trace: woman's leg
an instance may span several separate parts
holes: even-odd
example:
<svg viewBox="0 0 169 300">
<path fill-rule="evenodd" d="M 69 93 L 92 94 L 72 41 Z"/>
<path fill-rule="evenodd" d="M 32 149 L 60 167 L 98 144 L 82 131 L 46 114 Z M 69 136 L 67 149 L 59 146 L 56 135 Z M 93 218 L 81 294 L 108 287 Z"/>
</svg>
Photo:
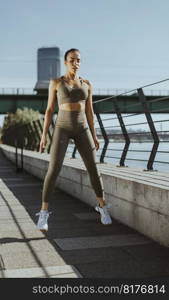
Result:
<svg viewBox="0 0 169 300">
<path fill-rule="evenodd" d="M 95 145 L 89 128 L 84 128 L 81 133 L 74 137 L 75 144 L 83 160 L 90 177 L 90 180 L 93 188 L 96 194 L 97 199 L 101 207 L 105 205 L 104 195 L 104 191 L 102 179 L 96 164 L 96 154 Z"/>
<path fill-rule="evenodd" d="M 55 126 L 54 131 L 52 138 L 52 142 L 50 152 L 50 158 L 48 170 L 44 180 L 42 195 L 42 205 L 41 209 L 43 210 L 47 210 L 48 209 L 48 205 L 50 198 L 55 186 L 55 182 L 58 175 L 61 169 L 66 151 L 68 146 L 69 140 L 69 136 L 66 130 L 66 129 L 59 127 Z"/>
</svg>

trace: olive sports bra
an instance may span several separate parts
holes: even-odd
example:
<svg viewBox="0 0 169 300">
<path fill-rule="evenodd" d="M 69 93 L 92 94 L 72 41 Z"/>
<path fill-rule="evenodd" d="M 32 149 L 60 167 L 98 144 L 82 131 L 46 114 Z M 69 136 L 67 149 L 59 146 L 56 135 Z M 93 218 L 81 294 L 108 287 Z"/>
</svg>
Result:
<svg viewBox="0 0 169 300">
<path fill-rule="evenodd" d="M 81 84 L 81 86 L 79 87 L 72 87 L 64 80 L 63 76 L 61 76 L 61 80 L 57 90 L 57 95 L 58 105 L 60 105 L 66 103 L 72 103 L 85 102 L 88 96 L 88 85 L 86 82 L 85 83 L 81 77 L 79 77 Z"/>
</svg>

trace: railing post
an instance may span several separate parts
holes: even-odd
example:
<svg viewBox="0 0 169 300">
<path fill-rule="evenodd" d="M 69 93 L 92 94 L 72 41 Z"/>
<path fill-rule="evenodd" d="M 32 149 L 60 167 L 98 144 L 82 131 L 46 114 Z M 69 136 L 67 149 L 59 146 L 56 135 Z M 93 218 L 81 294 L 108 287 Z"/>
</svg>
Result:
<svg viewBox="0 0 169 300">
<path fill-rule="evenodd" d="M 31 123 L 32 122 L 28 123 L 28 127 L 30 140 L 30 150 L 34 151 L 36 142 L 35 140 L 35 136 L 33 128 Z"/>
<path fill-rule="evenodd" d="M 18 151 L 17 139 L 16 137 L 15 142 L 15 160 L 16 172 L 18 172 L 18 152 L 17 149 Z"/>
<path fill-rule="evenodd" d="M 109 139 L 107 135 L 102 121 L 99 113 L 96 112 L 95 114 L 97 118 L 100 128 L 102 135 L 104 139 L 104 144 L 102 152 L 100 156 L 100 163 L 104 163 L 104 159 L 108 144 L 109 144 Z"/>
<path fill-rule="evenodd" d="M 40 142 L 40 137 L 39 132 L 37 126 L 37 120 L 35 121 L 34 119 L 33 124 L 36 134 L 37 139 L 38 137 L 38 144 L 36 144 L 36 151 L 38 151 Z"/>
<path fill-rule="evenodd" d="M 25 144 L 25 149 L 29 150 L 30 148 L 30 138 L 31 140 L 30 136 L 32 135 L 30 135 L 28 123 L 26 123 L 25 126 L 25 130 L 27 141 L 26 146 Z"/>
<path fill-rule="evenodd" d="M 159 139 L 156 129 L 154 125 L 153 120 L 151 116 L 148 104 L 146 100 L 146 98 L 142 89 L 143 88 L 139 88 L 138 90 L 137 88 L 139 99 L 143 107 L 144 112 L 148 123 L 148 125 L 150 129 L 154 142 L 152 149 L 147 165 L 147 170 L 153 170 L 153 165 L 154 161 L 157 151 L 159 143 L 160 142 Z"/>
<path fill-rule="evenodd" d="M 74 147 L 72 155 L 72 158 L 77 158 L 75 157 L 77 149 L 75 145 Z"/>
<path fill-rule="evenodd" d="M 122 132 L 123 135 L 125 140 L 125 146 L 124 146 L 120 161 L 119 166 L 122 167 L 120 166 L 125 166 L 124 162 L 126 158 L 130 143 L 130 139 L 125 125 L 123 119 L 118 105 L 117 98 L 114 98 L 112 102 L 114 107 L 114 109 L 117 115 Z"/>
<path fill-rule="evenodd" d="M 21 165 L 19 168 L 18 163 L 18 139 L 16 136 L 15 143 L 15 157 L 16 169 L 16 173 L 23 172 L 23 140 L 21 143 Z"/>
<path fill-rule="evenodd" d="M 23 172 L 23 149 L 24 145 L 22 143 L 21 152 L 21 168 Z"/>
</svg>

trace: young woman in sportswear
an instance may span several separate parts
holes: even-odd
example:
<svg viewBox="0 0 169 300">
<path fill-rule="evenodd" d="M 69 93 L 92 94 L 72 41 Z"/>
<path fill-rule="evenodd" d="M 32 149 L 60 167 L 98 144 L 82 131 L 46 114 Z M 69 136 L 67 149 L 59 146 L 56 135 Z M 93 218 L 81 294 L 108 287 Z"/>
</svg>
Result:
<svg viewBox="0 0 169 300">
<path fill-rule="evenodd" d="M 43 152 L 47 142 L 46 137 L 55 107 L 57 98 L 59 110 L 52 137 L 52 141 L 50 151 L 50 158 L 48 170 L 44 180 L 42 195 L 42 204 L 40 212 L 36 214 L 40 216 L 36 227 L 42 231 L 48 231 L 48 225 L 49 211 L 48 213 L 49 200 L 54 189 L 56 179 L 61 169 L 70 138 L 73 139 L 76 146 L 83 160 L 89 175 L 91 183 L 96 195 L 97 200 L 99 205 L 95 209 L 101 214 L 101 222 L 105 225 L 113 223 L 108 212 L 104 197 L 103 183 L 97 167 L 95 158 L 96 154 L 95 151 L 99 149 L 99 142 L 97 138 L 94 126 L 94 115 L 92 101 L 92 86 L 90 82 L 78 76 L 78 71 L 80 67 L 81 59 L 79 50 L 75 48 L 71 48 L 64 54 L 64 62 L 67 70 L 64 76 L 51 80 L 49 84 L 47 109 L 46 109 L 42 136 L 41 139 L 39 151 Z M 87 127 L 87 122 L 90 128 Z"/>
</svg>

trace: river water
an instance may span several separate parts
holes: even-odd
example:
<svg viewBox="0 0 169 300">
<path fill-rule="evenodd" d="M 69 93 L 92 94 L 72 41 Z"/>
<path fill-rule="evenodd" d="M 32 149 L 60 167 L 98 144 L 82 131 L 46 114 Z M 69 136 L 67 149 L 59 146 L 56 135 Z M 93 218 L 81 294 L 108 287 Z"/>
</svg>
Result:
<svg viewBox="0 0 169 300">
<path fill-rule="evenodd" d="M 147 162 L 148 162 L 151 151 L 152 151 L 153 143 L 149 142 L 140 143 L 136 142 L 131 142 L 129 148 L 129 150 L 126 157 L 125 164 L 126 166 L 147 169 Z M 167 142 L 163 142 L 161 141 L 158 147 L 158 151 L 155 157 L 155 161 L 153 165 L 153 169 L 156 170 L 160 171 L 169 172 L 169 141 Z M 109 162 L 115 165 L 119 165 L 120 158 L 125 144 L 121 142 L 109 142 L 108 146 L 104 160 L 104 162 Z M 99 150 L 95 153 L 97 154 L 96 161 L 99 162 L 100 156 L 102 150 Z M 70 157 L 72 153 L 72 151 L 74 147 L 71 147 L 74 145 L 69 145 L 68 156 Z M 100 139 L 100 148 L 102 149 L 104 143 Z M 77 151 L 76 154 L 76 158 L 80 157 L 79 153 Z"/>
</svg>

